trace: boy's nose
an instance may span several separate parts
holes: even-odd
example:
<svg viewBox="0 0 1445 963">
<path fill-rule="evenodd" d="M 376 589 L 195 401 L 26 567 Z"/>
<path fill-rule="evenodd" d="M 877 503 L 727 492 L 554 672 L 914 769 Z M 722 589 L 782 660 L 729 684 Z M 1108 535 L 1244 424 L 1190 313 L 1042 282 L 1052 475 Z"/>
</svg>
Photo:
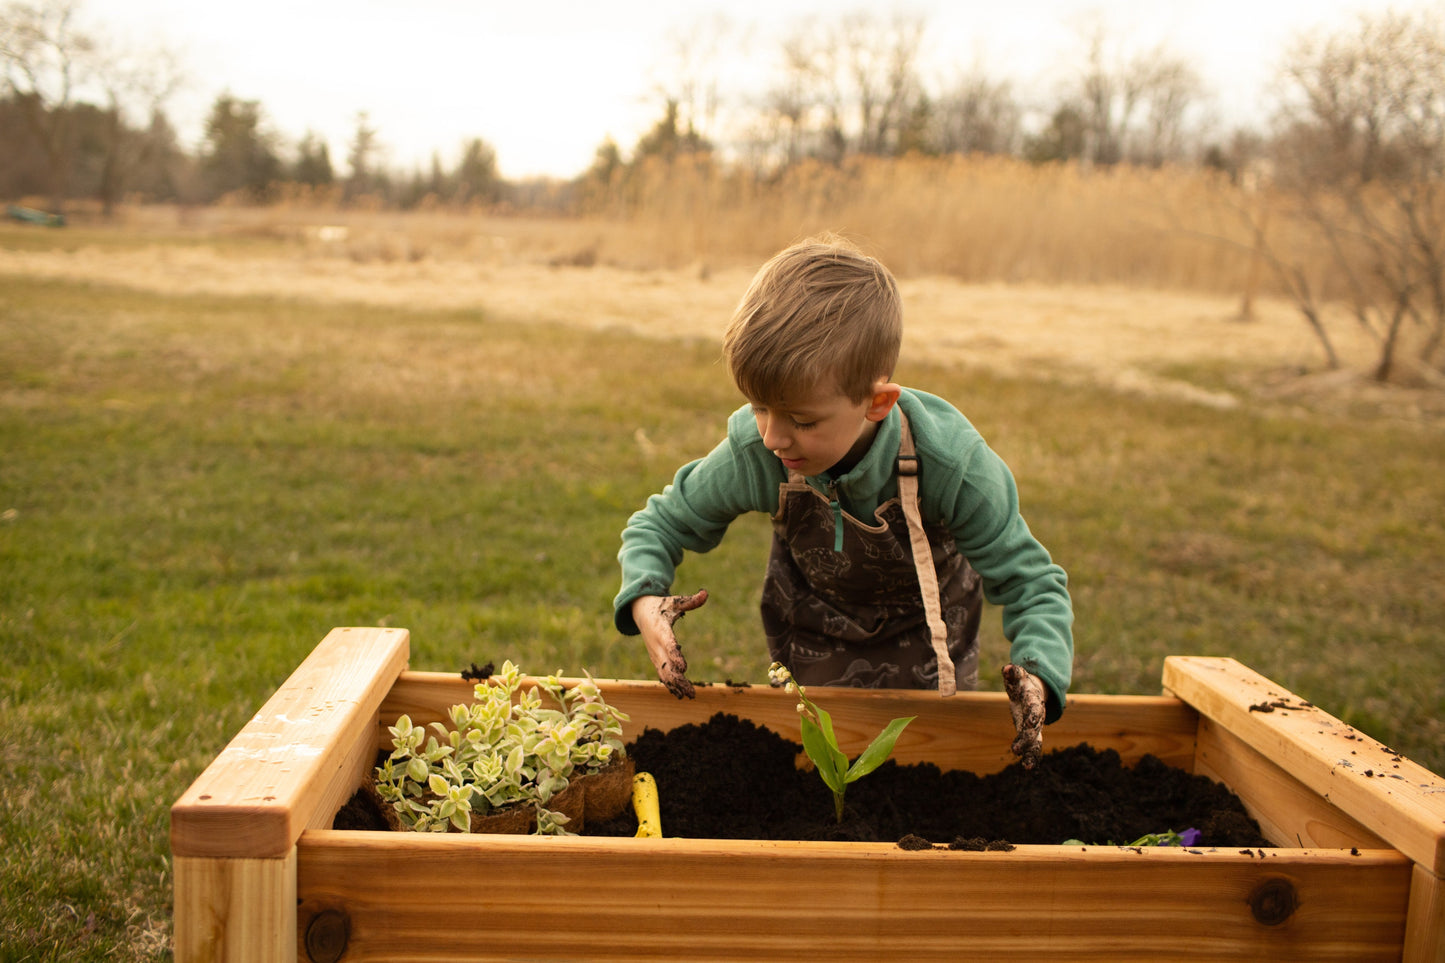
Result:
<svg viewBox="0 0 1445 963">
<path fill-rule="evenodd" d="M 772 451 L 776 451 L 787 448 L 790 440 L 780 429 L 779 420 L 774 418 L 764 418 L 763 439 L 766 447 Z"/>
</svg>

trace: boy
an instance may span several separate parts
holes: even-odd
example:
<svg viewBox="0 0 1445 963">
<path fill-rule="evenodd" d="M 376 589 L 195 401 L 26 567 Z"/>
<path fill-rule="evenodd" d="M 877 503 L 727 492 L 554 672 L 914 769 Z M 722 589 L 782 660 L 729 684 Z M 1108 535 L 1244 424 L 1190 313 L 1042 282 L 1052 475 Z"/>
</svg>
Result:
<svg viewBox="0 0 1445 963">
<path fill-rule="evenodd" d="M 706 602 L 705 590 L 688 597 L 668 594 L 684 551 L 705 552 L 718 545 L 732 519 L 747 511 L 767 511 L 773 519 L 774 538 L 760 607 L 770 652 L 801 684 L 939 689 L 942 695 L 977 687 L 979 619 L 983 594 L 1000 607 L 1012 658 L 1002 671 L 1017 735 L 1011 749 L 1031 768 L 1041 753 L 1041 726 L 1062 713 L 1073 664 L 1072 610 L 1064 571 L 1032 535 L 1018 511 L 1016 486 L 1008 469 L 958 411 L 940 398 L 890 382 L 901 344 L 901 305 L 895 280 L 879 262 L 830 237 L 787 247 L 759 270 L 726 329 L 723 347 L 731 375 L 749 403 L 729 418 L 727 437 L 707 456 L 681 467 L 673 482 L 631 517 L 621 539 L 622 588 L 615 600 L 615 623 L 622 634 L 641 634 L 661 680 L 679 698 L 694 695 L 673 627 L 678 618 Z"/>
</svg>

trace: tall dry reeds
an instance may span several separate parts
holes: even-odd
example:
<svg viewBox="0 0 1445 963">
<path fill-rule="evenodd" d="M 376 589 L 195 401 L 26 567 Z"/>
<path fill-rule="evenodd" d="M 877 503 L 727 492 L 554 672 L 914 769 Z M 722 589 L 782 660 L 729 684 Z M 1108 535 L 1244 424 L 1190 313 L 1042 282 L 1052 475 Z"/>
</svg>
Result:
<svg viewBox="0 0 1445 963">
<path fill-rule="evenodd" d="M 609 214 L 624 214 L 629 229 L 609 239 L 609 257 L 674 267 L 696 262 L 760 259 L 798 237 L 825 230 L 850 235 L 904 275 L 941 274 L 975 282 L 1110 283 L 1240 293 L 1251 285 L 1280 290 L 1253 266 L 1251 218 L 1263 203 L 1260 193 L 1243 190 L 1213 171 L 1116 167 L 1085 170 L 1073 165 L 1033 165 L 1012 158 L 951 156 L 945 158 L 857 159 L 843 165 L 801 164 L 770 180 L 725 172 L 706 162 L 655 163 L 634 168 Z M 1289 249 L 1306 238 L 1271 237 L 1275 249 Z"/>
<path fill-rule="evenodd" d="M 343 204 L 336 193 L 291 191 L 266 208 L 223 206 L 179 212 L 176 226 L 194 231 L 305 242 L 309 253 L 330 253 L 358 260 L 490 260 L 511 258 L 570 265 L 609 264 L 636 269 L 755 265 L 795 239 L 824 231 L 844 234 L 885 260 L 901 276 L 942 275 L 977 283 L 1112 284 L 1239 295 L 1289 294 L 1273 269 L 1255 254 L 1261 220 L 1271 255 L 1301 267 L 1321 300 L 1341 296 L 1322 244 L 1277 202 L 1268 218 L 1265 191 L 1244 189 L 1217 172 L 1193 169 L 1094 168 L 1032 164 L 1005 157 L 857 158 L 838 166 L 809 161 L 767 178 L 699 156 L 647 160 L 621 170 L 611 184 L 587 187 L 587 211 L 570 217 L 522 210 L 425 204 L 407 212 L 354 202 Z M 160 224 L 131 211 L 132 223 Z"/>
</svg>

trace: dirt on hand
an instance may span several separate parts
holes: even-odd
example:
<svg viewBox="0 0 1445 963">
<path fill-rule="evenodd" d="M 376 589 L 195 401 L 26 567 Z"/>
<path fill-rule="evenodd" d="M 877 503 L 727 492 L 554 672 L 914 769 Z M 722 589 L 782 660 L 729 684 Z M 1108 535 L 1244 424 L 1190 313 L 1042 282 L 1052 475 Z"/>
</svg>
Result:
<svg viewBox="0 0 1445 963">
<path fill-rule="evenodd" d="M 1045 714 L 1045 695 L 1042 683 L 1020 666 L 1010 664 L 1003 667 L 1002 673 L 1006 692 L 1010 701 L 1010 709 L 1017 736 L 1011 746 L 1011 751 L 1018 756 L 1026 769 L 1035 768 L 1042 753 L 1042 730 Z"/>
<path fill-rule="evenodd" d="M 686 613 L 700 607 L 707 602 L 708 595 L 705 588 L 687 596 L 672 595 L 662 599 L 657 610 L 657 617 L 661 620 L 664 638 L 665 651 L 660 658 L 653 656 L 660 679 L 669 692 L 679 699 L 695 699 L 695 691 L 692 683 L 686 678 L 687 662 L 674 633 L 674 626 Z"/>
</svg>

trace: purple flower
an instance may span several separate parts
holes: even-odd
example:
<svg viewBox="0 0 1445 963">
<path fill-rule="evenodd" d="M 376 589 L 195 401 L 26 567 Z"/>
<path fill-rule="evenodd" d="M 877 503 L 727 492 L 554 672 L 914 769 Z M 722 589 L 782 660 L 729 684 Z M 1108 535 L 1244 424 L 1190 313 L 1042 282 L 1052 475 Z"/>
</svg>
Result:
<svg viewBox="0 0 1445 963">
<path fill-rule="evenodd" d="M 1192 847 L 1197 845 L 1203 833 L 1196 828 L 1189 828 L 1180 833 L 1180 845 L 1183 847 Z"/>
</svg>

